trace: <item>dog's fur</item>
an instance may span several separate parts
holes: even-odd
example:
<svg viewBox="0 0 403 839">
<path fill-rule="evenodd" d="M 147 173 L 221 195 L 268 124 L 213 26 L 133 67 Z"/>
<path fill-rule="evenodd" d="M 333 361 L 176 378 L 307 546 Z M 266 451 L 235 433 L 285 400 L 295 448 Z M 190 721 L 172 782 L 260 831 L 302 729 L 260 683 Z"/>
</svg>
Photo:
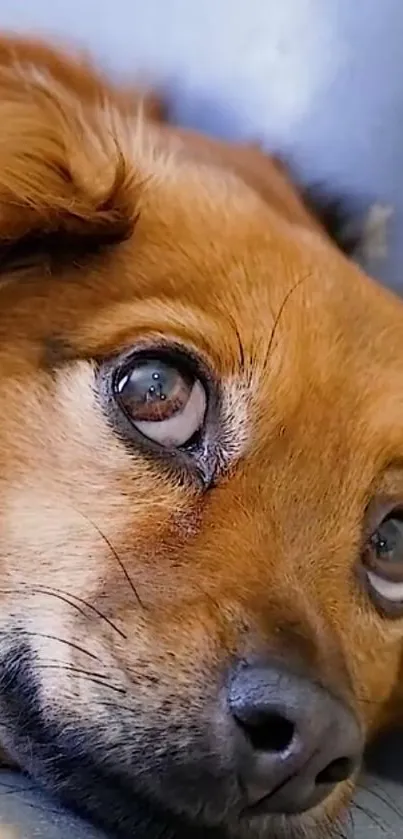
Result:
<svg viewBox="0 0 403 839">
<path fill-rule="evenodd" d="M 283 169 L 257 149 L 224 145 L 166 125 L 155 101 L 109 85 L 87 65 L 38 44 L 4 38 L 0 44 L 0 551 L 0 741 L 6 755 L 56 792 L 63 800 L 120 837 L 202 837 L 238 839 L 321 836 L 337 818 L 351 792 L 351 782 L 341 783 L 327 801 L 309 814 L 281 819 L 242 819 L 221 693 L 233 661 L 274 656 L 294 663 L 343 700 L 358 718 L 366 736 L 398 716 L 403 623 L 379 617 L 360 577 L 360 558 L 374 498 L 403 499 L 403 305 L 364 276 L 335 246 L 296 193 Z M 208 408 L 215 462 L 205 452 L 163 455 L 114 423 L 105 408 L 99 371 L 117 357 L 143 346 L 183 346 L 200 360 L 214 396 Z"/>
</svg>

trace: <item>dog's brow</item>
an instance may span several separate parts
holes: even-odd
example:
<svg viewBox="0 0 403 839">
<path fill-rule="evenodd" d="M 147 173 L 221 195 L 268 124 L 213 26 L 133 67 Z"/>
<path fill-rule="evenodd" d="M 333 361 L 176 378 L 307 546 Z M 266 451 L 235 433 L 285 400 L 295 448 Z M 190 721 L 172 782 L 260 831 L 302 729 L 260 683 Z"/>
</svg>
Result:
<svg viewBox="0 0 403 839">
<path fill-rule="evenodd" d="M 297 280 L 287 291 L 280 306 L 276 315 L 270 335 L 268 347 L 266 355 L 266 360 L 269 361 L 275 338 L 279 324 L 288 303 L 296 290 L 311 277 L 311 274 L 307 274 Z"/>
<path fill-rule="evenodd" d="M 42 369 L 49 371 L 54 370 L 76 359 L 77 353 L 67 339 L 61 335 L 53 334 L 45 337 L 42 349 L 41 365 Z"/>
</svg>

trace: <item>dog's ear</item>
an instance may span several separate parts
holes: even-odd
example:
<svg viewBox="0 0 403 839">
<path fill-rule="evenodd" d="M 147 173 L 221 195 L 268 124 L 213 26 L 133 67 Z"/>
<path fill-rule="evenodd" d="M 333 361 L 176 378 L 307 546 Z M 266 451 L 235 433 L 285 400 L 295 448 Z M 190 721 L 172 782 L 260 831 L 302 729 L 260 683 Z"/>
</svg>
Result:
<svg viewBox="0 0 403 839">
<path fill-rule="evenodd" d="M 20 247 L 27 249 L 38 240 L 45 251 L 48 242 L 79 241 L 109 242 L 123 239 L 131 230 L 136 214 L 135 200 L 137 175 L 124 148 L 128 146 L 130 118 L 134 120 L 135 108 L 128 98 L 116 92 L 94 73 L 86 63 L 71 59 L 41 45 L 20 40 L 2 38 L 0 42 L 0 259 L 6 259 Z"/>
</svg>

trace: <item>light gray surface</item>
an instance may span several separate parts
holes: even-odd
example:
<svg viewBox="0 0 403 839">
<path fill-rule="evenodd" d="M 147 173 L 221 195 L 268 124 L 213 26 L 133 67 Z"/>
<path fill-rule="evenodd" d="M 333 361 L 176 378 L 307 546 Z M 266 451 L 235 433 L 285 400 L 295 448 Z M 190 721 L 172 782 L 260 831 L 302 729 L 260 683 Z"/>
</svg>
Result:
<svg viewBox="0 0 403 839">
<path fill-rule="evenodd" d="M 136 75 L 139 71 L 158 80 L 169 92 L 174 113 L 179 121 L 226 136 L 259 139 L 269 148 L 289 155 L 304 181 L 326 183 L 332 193 L 368 204 L 378 200 L 396 207 L 387 263 L 373 263 L 371 269 L 387 282 L 403 288 L 403 243 L 400 234 L 403 218 L 403 0 L 200 0 L 36 0 L 0 0 L 0 27 L 54 33 L 87 46 L 114 72 Z M 20 839 L 95 839 L 96 834 L 56 811 L 54 804 L 32 790 L 32 785 L 8 773 L 0 774 L 0 823 L 19 823 Z M 353 809 L 354 839 L 383 839 L 403 836 L 403 792 L 398 782 L 371 780 L 368 791 L 359 793 L 358 803 L 368 811 Z"/>
<path fill-rule="evenodd" d="M 14 773 L 5 771 L 0 773 L 0 838 L 1 836 L 1 826 L 13 826 L 12 839 L 37 839 L 80 839 L 104 839 L 103 835 L 90 826 L 58 808 L 54 801 L 49 798 L 37 789 L 32 782 Z"/>
<path fill-rule="evenodd" d="M 31 782 L 11 772 L 0 772 L 0 837 L 1 826 L 12 825 L 15 839 L 106 839 L 103 833 L 75 818 L 57 807 L 54 801 L 35 788 Z M 372 777 L 371 780 L 363 779 L 356 801 L 344 826 L 341 839 L 401 839 L 403 832 L 403 811 L 399 805 L 402 790 L 394 780 L 381 781 Z"/>
</svg>

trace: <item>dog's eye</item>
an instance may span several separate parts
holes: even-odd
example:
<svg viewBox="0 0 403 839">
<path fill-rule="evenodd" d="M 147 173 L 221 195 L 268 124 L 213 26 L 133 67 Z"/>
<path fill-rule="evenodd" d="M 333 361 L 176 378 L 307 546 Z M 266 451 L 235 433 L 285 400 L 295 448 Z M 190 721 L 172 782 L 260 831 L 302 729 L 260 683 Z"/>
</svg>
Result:
<svg viewBox="0 0 403 839">
<path fill-rule="evenodd" d="M 373 591 L 386 603 L 403 607 L 403 511 L 394 510 L 385 517 L 373 532 L 367 543 L 364 556 L 368 580 Z"/>
<path fill-rule="evenodd" d="M 130 421 L 143 435 L 163 446 L 170 447 L 179 447 L 188 443 L 202 427 L 206 410 L 206 392 L 200 381 L 196 378 L 184 367 L 179 368 L 165 360 L 154 358 L 146 358 L 144 356 L 135 360 L 115 377 L 114 386 L 115 399 Z"/>
</svg>

